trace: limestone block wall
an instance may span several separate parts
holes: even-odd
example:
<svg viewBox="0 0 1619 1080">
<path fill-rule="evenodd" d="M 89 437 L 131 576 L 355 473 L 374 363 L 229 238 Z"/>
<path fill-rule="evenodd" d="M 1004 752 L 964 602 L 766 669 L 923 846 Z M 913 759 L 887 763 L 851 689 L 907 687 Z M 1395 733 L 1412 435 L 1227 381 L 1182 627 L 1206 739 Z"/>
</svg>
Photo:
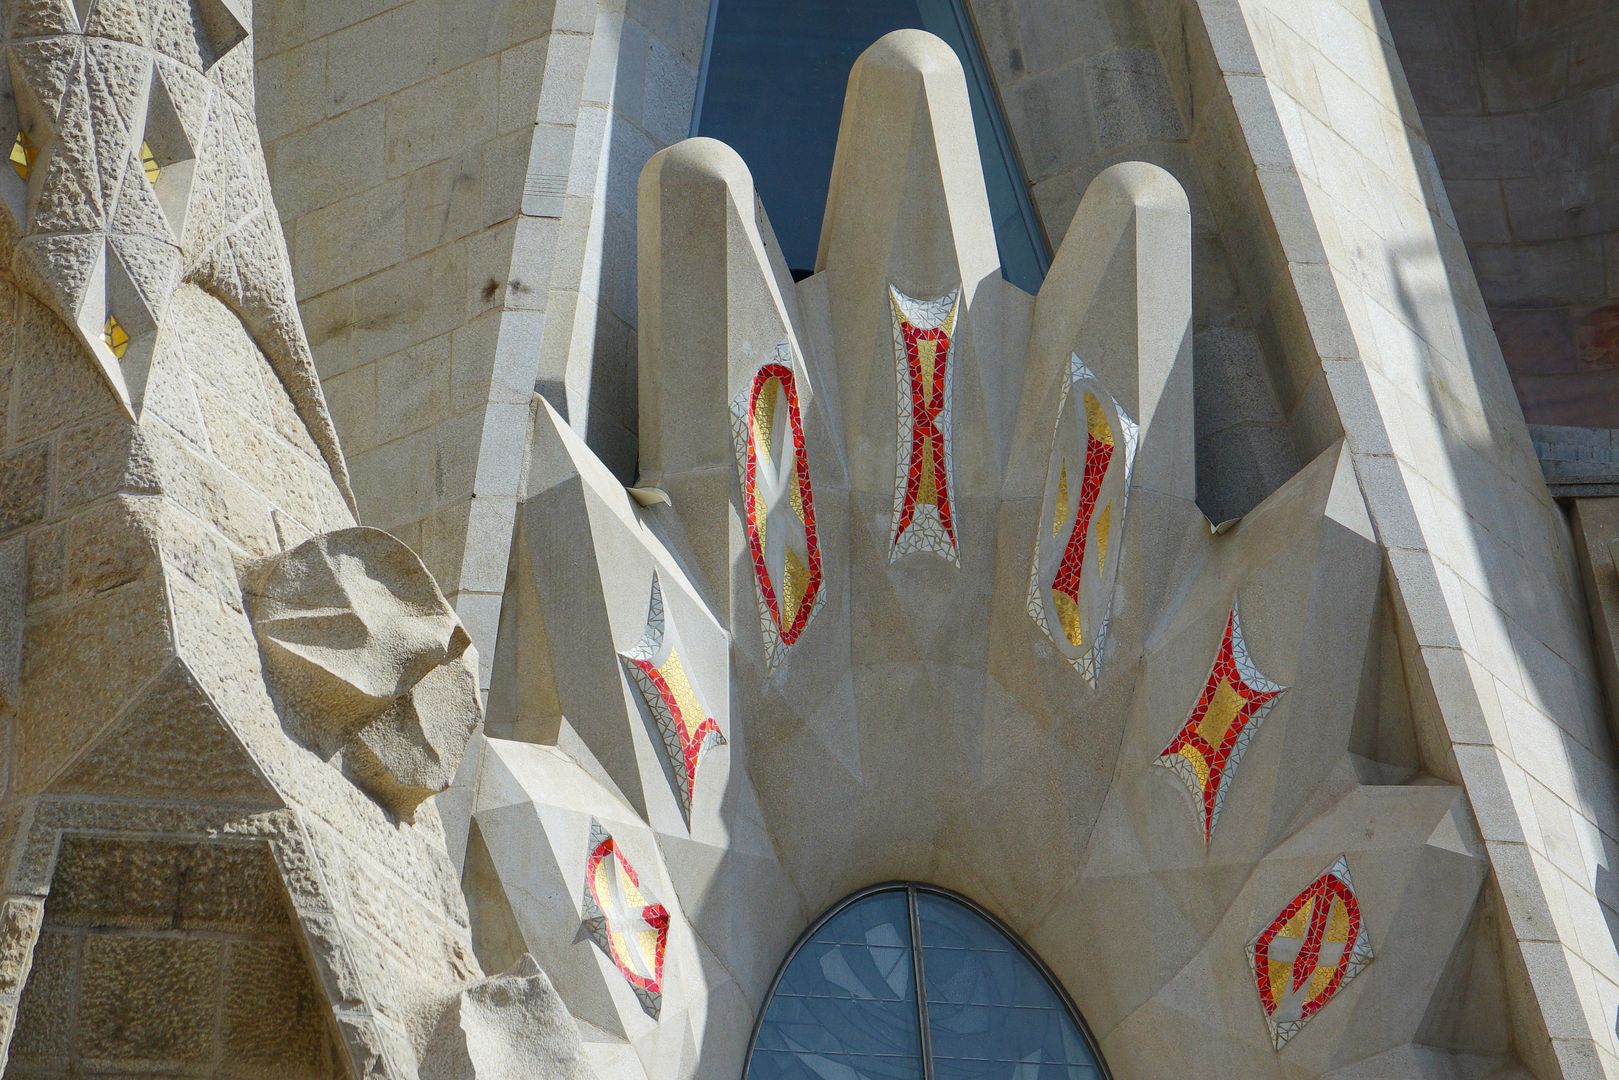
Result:
<svg viewBox="0 0 1619 1080">
<path fill-rule="evenodd" d="M 1611 4 L 1581 0 L 1521 5 L 1491 0 L 1416 0 L 1389 6 L 1388 18 L 1477 276 L 1527 419 L 1535 429 L 1550 480 L 1557 484 L 1613 483 L 1619 468 L 1610 429 L 1619 428 L 1619 175 L 1613 127 L 1619 115 L 1619 11 Z M 1575 426 L 1603 429 L 1596 437 L 1556 429 Z"/>
<path fill-rule="evenodd" d="M 287 232 L 301 305 L 330 407 L 352 467 L 362 520 L 394 532 L 421 552 L 482 650 L 487 685 L 527 436 L 529 398 L 538 385 L 627 481 L 634 473 L 634 278 L 632 266 L 634 180 L 647 156 L 687 133 L 707 10 L 698 0 L 619 1 L 412 0 L 321 3 L 262 4 L 258 19 L 259 111 L 277 203 Z"/>
<path fill-rule="evenodd" d="M 349 1074 L 329 1035 L 324 996 L 316 987 L 283 902 L 270 854 L 258 845 L 209 846 L 148 839 L 97 843 L 69 836 L 58 861 L 58 884 L 44 906 L 43 925 L 33 960 L 34 975 L 22 997 L 6 1075 L 15 1078 L 71 1077 L 92 1070 L 118 1076 L 160 1072 L 215 1076 L 222 1068 L 239 1077 L 340 1080 Z"/>
<path fill-rule="evenodd" d="M 498 537 L 511 522 L 530 392 L 543 321 L 534 304 L 543 291 L 540 262 L 531 255 L 547 224 L 521 213 L 542 77 L 554 57 L 572 56 L 578 41 L 563 31 L 553 37 L 550 8 L 534 4 L 399 2 L 259 4 L 257 15 L 258 112 L 275 195 L 291 253 L 298 297 L 327 398 L 354 474 L 361 519 L 393 532 L 419 551 L 475 635 L 493 616 L 504 579 L 505 540 L 468 544 L 468 536 Z"/>
<path fill-rule="evenodd" d="M 1516 1002 L 1514 1041 L 1536 1075 L 1615 1075 L 1614 1023 L 1619 955 L 1613 936 L 1616 776 L 1568 524 L 1547 494 L 1495 334 L 1380 5 L 1370 0 L 1201 0 L 1195 7 L 1161 4 L 1154 28 L 1185 51 L 1192 90 L 1218 115 L 1222 95 L 1254 165 L 1229 172 L 1229 207 L 1258 197 L 1275 229 L 1253 245 L 1245 287 L 1258 295 L 1291 290 L 1296 308 L 1277 305 L 1275 324 L 1303 395 L 1324 391 L 1343 427 L 1387 558 L 1402 619 L 1401 644 L 1409 677 L 1429 695 L 1418 732 L 1424 767 L 1467 786 L 1488 848 L 1501 927 L 1516 942 L 1504 952 Z"/>
</svg>

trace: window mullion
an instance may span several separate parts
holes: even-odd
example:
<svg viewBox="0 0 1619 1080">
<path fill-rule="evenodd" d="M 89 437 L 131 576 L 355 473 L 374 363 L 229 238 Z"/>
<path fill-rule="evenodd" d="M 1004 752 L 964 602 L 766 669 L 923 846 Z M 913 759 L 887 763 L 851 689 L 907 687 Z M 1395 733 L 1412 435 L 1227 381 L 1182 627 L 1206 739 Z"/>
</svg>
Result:
<svg viewBox="0 0 1619 1080">
<path fill-rule="evenodd" d="M 920 1043 L 923 1071 L 923 1080 L 935 1080 L 928 1016 L 925 971 L 923 960 L 919 915 L 915 887 L 908 887 L 906 891 L 908 914 L 912 944 Z"/>
</svg>

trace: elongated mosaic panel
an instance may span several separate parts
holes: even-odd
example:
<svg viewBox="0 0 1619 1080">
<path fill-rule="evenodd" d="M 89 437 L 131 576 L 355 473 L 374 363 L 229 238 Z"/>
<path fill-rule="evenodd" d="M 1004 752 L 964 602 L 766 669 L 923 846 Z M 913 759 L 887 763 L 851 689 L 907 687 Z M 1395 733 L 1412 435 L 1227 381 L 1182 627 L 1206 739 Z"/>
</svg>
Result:
<svg viewBox="0 0 1619 1080">
<path fill-rule="evenodd" d="M 1028 611 L 1066 660 L 1095 686 L 1104 656 L 1117 583 L 1120 546 L 1138 440 L 1138 427 L 1077 354 L 1071 354 L 1062 388 L 1043 507 L 1031 573 Z"/>
<path fill-rule="evenodd" d="M 656 1019 L 661 1009 L 663 973 L 670 921 L 666 908 L 642 890 L 638 874 L 600 823 L 592 819 L 583 902 L 583 926 L 589 937 L 599 946 L 626 979 L 647 1013 Z"/>
<path fill-rule="evenodd" d="M 636 646 L 619 656 L 642 696 L 653 719 L 676 780 L 677 793 L 688 823 L 700 765 L 707 750 L 726 742 L 718 723 L 700 702 L 672 630 L 666 632 L 666 613 L 659 580 L 654 574 L 646 626 Z"/>
<path fill-rule="evenodd" d="M 732 424 L 742 498 L 742 518 L 749 545 L 767 662 L 773 668 L 802 635 L 822 600 L 822 556 L 817 534 L 813 496 L 802 419 L 790 347 L 784 340 L 732 404 Z"/>
<path fill-rule="evenodd" d="M 917 300 L 889 286 L 898 390 L 897 410 L 898 438 L 892 536 L 890 561 L 913 552 L 932 552 L 960 565 L 953 482 L 951 404 L 955 360 L 954 341 L 960 298 L 959 287 L 945 296 L 929 300 Z"/>
<path fill-rule="evenodd" d="M 1209 678 L 1184 725 L 1155 762 L 1176 772 L 1193 796 L 1198 819 L 1206 844 L 1212 837 L 1241 758 L 1264 719 L 1286 688 L 1267 679 L 1251 659 L 1243 637 L 1239 605 L 1234 601 Z"/>
<path fill-rule="evenodd" d="M 1346 857 L 1342 857 L 1291 901 L 1248 947 L 1250 966 L 1274 1047 L 1279 1050 L 1374 959 L 1372 945 L 1352 883 Z"/>
</svg>

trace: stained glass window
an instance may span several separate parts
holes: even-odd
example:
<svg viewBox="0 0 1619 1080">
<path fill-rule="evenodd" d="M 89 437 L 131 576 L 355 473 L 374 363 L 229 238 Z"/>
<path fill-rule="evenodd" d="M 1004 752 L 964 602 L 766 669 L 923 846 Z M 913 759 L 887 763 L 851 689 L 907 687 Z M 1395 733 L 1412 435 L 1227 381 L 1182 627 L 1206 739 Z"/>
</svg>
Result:
<svg viewBox="0 0 1619 1080">
<path fill-rule="evenodd" d="M 955 897 L 921 886 L 891 886 L 860 894 L 825 916 L 789 958 L 767 1003 L 750 1056 L 746 1080 L 1104 1080 L 1108 1074 L 1089 1035 L 1065 997 L 1026 948 L 979 910 Z"/>
<path fill-rule="evenodd" d="M 26 132 L 18 131 L 9 155 L 9 160 L 14 170 L 22 180 L 27 181 L 37 157 L 38 152 Z"/>
<path fill-rule="evenodd" d="M 130 339 L 128 334 L 114 315 L 108 314 L 103 327 L 102 339 L 114 356 L 120 359 L 124 357 L 129 347 Z"/>
<path fill-rule="evenodd" d="M 1026 178 L 1018 161 L 970 19 L 959 0 L 715 0 L 692 133 L 718 139 L 735 148 L 750 168 L 790 268 L 801 278 L 814 268 L 847 80 L 856 58 L 879 37 L 898 28 L 922 28 L 951 44 L 964 65 L 1004 276 L 1030 292 L 1037 291 L 1049 265 L 1049 246 L 1030 201 Z"/>
</svg>

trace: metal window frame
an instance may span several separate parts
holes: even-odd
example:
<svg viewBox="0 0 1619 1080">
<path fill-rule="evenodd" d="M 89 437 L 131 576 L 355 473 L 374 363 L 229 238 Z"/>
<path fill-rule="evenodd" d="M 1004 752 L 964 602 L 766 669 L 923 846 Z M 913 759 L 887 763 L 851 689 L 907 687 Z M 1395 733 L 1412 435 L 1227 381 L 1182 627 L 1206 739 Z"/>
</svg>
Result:
<svg viewBox="0 0 1619 1080">
<path fill-rule="evenodd" d="M 1104 1080 L 1114 1079 L 1095 1036 L 1064 986 L 1040 956 L 1011 928 L 999 917 L 969 897 L 949 889 L 920 882 L 899 880 L 868 886 L 844 898 L 815 919 L 798 938 L 779 967 L 756 1014 L 744 1062 L 742 1080 L 747 1080 L 765 1016 L 787 971 L 803 949 L 828 922 L 855 904 L 880 894 L 903 892 L 906 898 L 913 961 L 924 1080 L 934 1080 L 930 1033 L 928 1024 L 926 987 L 917 896 L 925 894 L 948 900 L 968 910 L 999 931 L 1036 970 L 1056 995 L 1085 1042 Z"/>
<path fill-rule="evenodd" d="M 963 39 L 969 46 L 969 56 L 963 65 L 967 79 L 977 86 L 985 101 L 990 118 L 991 135 L 1005 160 L 1009 162 L 1016 173 L 1015 196 L 1041 272 L 1042 280 L 1049 272 L 1054 255 L 1049 230 L 1033 202 L 1029 174 L 1018 146 L 1012 138 L 1003 100 L 985 59 L 986 54 L 976 20 L 965 0 L 948 0 Z M 697 84 L 688 135 L 697 138 L 706 96 L 717 22 L 721 0 L 710 0 Z"/>
</svg>

